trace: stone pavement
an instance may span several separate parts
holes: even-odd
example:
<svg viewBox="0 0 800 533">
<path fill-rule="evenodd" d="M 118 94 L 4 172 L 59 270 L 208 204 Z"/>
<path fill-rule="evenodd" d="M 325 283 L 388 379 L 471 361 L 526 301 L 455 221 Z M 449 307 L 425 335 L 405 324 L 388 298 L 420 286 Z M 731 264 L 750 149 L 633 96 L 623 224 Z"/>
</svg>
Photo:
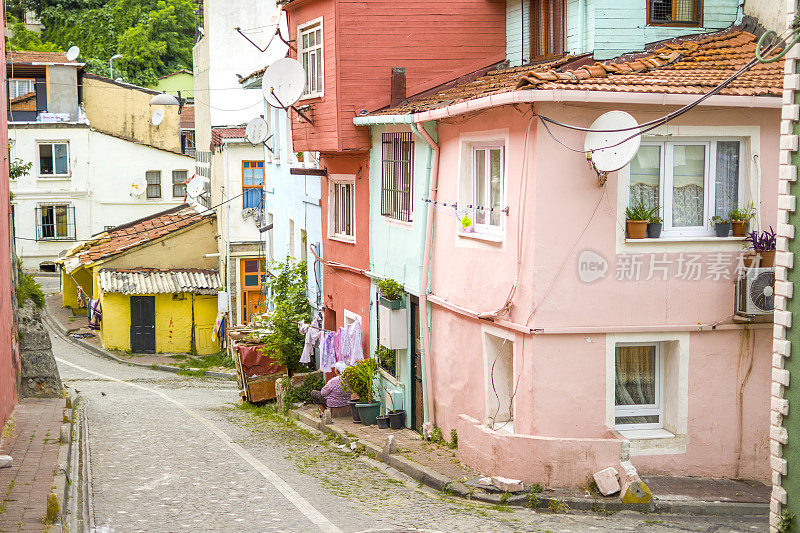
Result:
<svg viewBox="0 0 800 533">
<path fill-rule="evenodd" d="M 0 441 L 0 455 L 9 455 L 14 459 L 12 468 L 0 469 L 0 532 L 22 531 L 43 531 L 48 527 L 43 521 L 47 513 L 48 496 L 53 488 L 60 447 L 59 442 L 65 399 L 56 398 L 52 399 L 24 399 L 16 407 Z"/>
</svg>

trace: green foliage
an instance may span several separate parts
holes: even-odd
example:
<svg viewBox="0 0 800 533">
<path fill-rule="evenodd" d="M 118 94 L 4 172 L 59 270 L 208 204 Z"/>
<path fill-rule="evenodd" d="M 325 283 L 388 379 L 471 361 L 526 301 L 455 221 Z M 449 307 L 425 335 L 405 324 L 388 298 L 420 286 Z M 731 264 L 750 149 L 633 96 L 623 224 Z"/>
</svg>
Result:
<svg viewBox="0 0 800 533">
<path fill-rule="evenodd" d="M 21 261 L 18 261 L 17 267 L 18 273 L 16 290 L 17 302 L 19 307 L 23 307 L 28 300 L 32 301 L 36 308 L 41 309 L 45 307 L 45 296 L 40 286 L 36 281 L 33 275 L 24 273 L 21 266 Z"/>
<path fill-rule="evenodd" d="M 653 224 L 661 224 L 663 221 L 661 217 L 657 215 L 653 214 L 649 219 L 649 222 Z"/>
<path fill-rule="evenodd" d="M 567 513 L 569 510 L 569 506 L 566 502 L 562 502 L 555 499 L 549 500 L 548 509 L 553 512 L 557 514 L 562 513 Z"/>
<path fill-rule="evenodd" d="M 711 218 L 712 225 L 727 223 L 731 221 L 727 218 L 716 215 Z"/>
<path fill-rule="evenodd" d="M 534 483 L 530 488 L 530 492 L 533 493 L 539 493 L 543 492 L 543 486 L 539 483 Z"/>
<path fill-rule="evenodd" d="M 17 0 L 17 4 L 22 4 L 36 12 L 44 26 L 41 37 L 24 29 L 24 25 L 13 25 L 14 35 L 8 42 L 11 50 L 65 50 L 74 44 L 81 48 L 80 61 L 86 63 L 86 71 L 105 76 L 109 75 L 109 57 L 122 53 L 122 58 L 114 62 L 114 74 L 129 82 L 141 85 L 154 84 L 159 76 L 192 66 L 192 48 L 195 41 L 196 5 L 192 0 Z"/>
<path fill-rule="evenodd" d="M 24 162 L 22 159 L 16 158 L 14 160 L 10 160 L 9 167 L 9 176 L 11 180 L 20 178 L 29 174 L 32 167 L 32 162 Z"/>
<path fill-rule="evenodd" d="M 756 211 L 751 201 L 745 206 L 741 208 L 737 207 L 731 209 L 729 213 L 728 217 L 731 221 L 746 222 L 752 220 L 756 215 Z"/>
<path fill-rule="evenodd" d="M 267 320 L 267 333 L 264 338 L 267 345 L 264 350 L 265 354 L 283 364 L 290 374 L 306 370 L 306 366 L 299 362 L 304 344 L 304 335 L 298 330 L 298 321 L 309 322 L 311 318 L 311 308 L 306 295 L 307 282 L 306 263 L 289 260 L 283 263 L 275 263 L 273 267 L 278 274 L 274 277 L 268 277 L 266 284 L 270 291 L 273 309 Z"/>
<path fill-rule="evenodd" d="M 452 449 L 457 449 L 458 447 L 458 438 L 457 431 L 454 427 L 450 432 L 451 440 L 448 446 Z"/>
<path fill-rule="evenodd" d="M 392 279 L 386 278 L 388 279 L 381 280 L 376 283 L 381 296 L 389 300 L 396 300 L 401 299 L 404 291 L 402 285 Z"/>
<path fill-rule="evenodd" d="M 447 444 L 443 437 L 443 434 L 441 429 L 438 425 L 434 425 L 430 435 L 429 440 L 434 443 L 446 446 Z"/>
<path fill-rule="evenodd" d="M 373 402 L 373 384 L 378 368 L 377 359 L 371 358 L 359 361 L 355 364 L 346 368 L 342 374 L 341 382 L 345 390 L 357 395 L 361 402 L 368 403 Z"/>
<path fill-rule="evenodd" d="M 776 529 L 781 533 L 788 533 L 793 530 L 793 523 L 795 518 L 794 514 L 786 510 L 784 510 L 780 513 L 780 517 Z"/>
<path fill-rule="evenodd" d="M 291 380 L 287 378 L 284 382 L 285 391 L 283 399 L 284 404 L 283 407 L 284 411 L 288 411 L 291 407 L 293 403 L 310 402 L 311 398 L 310 394 L 312 390 L 321 390 L 324 385 L 324 380 L 322 374 L 318 372 L 314 372 L 305 376 L 301 385 L 295 388 L 290 385 Z"/>
<path fill-rule="evenodd" d="M 462 227 L 466 229 L 467 228 L 469 227 L 474 223 L 468 215 L 463 215 L 465 216 L 461 219 Z"/>
<path fill-rule="evenodd" d="M 539 505 L 539 499 L 535 491 L 532 489 L 526 493 L 525 498 L 525 506 L 529 508 L 537 508 Z"/>
<path fill-rule="evenodd" d="M 387 370 L 390 374 L 395 375 L 395 351 L 384 347 L 380 345 L 378 345 L 375 350 L 374 354 L 375 358 L 380 362 L 381 367 Z"/>
<path fill-rule="evenodd" d="M 23 51 L 56 52 L 61 51 L 59 46 L 51 42 L 42 41 L 38 34 L 27 29 L 23 23 L 11 20 L 9 22 L 11 36 L 7 45 L 9 50 L 16 51 Z"/>
<path fill-rule="evenodd" d="M 655 207 L 649 210 L 641 199 L 639 202 L 627 208 L 625 212 L 627 220 L 636 221 L 649 221 L 659 212 L 659 207 Z"/>
</svg>

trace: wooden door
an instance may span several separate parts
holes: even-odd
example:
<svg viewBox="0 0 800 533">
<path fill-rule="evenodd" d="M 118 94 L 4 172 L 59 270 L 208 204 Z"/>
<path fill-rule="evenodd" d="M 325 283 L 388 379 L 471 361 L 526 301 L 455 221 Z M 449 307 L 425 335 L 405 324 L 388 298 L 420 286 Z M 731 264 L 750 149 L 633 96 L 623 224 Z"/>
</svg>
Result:
<svg viewBox="0 0 800 533">
<path fill-rule="evenodd" d="M 131 312 L 131 325 L 130 329 L 131 351 L 135 353 L 155 353 L 156 349 L 155 324 L 155 296 L 133 296 L 130 298 Z"/>
<path fill-rule="evenodd" d="M 420 328 L 419 313 L 419 305 L 417 297 L 411 297 L 411 318 L 412 327 L 410 328 L 411 334 L 411 419 L 411 425 L 414 430 L 420 430 L 424 421 L 423 373 L 423 370 Z"/>
<path fill-rule="evenodd" d="M 243 324 L 248 324 L 250 319 L 253 314 L 261 314 L 265 312 L 266 306 L 266 298 L 261 290 L 245 290 L 243 293 Z"/>
</svg>

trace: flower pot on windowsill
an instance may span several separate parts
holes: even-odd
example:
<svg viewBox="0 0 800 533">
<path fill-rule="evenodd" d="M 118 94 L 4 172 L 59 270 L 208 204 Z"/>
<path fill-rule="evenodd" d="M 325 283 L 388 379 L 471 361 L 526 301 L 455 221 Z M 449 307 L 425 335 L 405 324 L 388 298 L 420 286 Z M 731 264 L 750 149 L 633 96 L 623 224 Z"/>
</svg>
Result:
<svg viewBox="0 0 800 533">
<path fill-rule="evenodd" d="M 748 253 L 743 258 L 743 263 L 746 268 L 765 268 L 774 267 L 775 255 L 775 250 L 770 250 L 768 251 L 763 251 L 755 253 Z"/>
<path fill-rule="evenodd" d="M 659 238 L 661 234 L 663 225 L 662 223 L 648 223 L 646 228 L 647 238 Z"/>
<path fill-rule="evenodd" d="M 404 309 L 404 302 L 402 298 L 393 300 L 390 300 L 382 296 L 380 298 L 380 305 L 388 309 L 393 310 Z"/>
<path fill-rule="evenodd" d="M 728 237 L 730 233 L 731 229 L 731 222 L 718 222 L 713 225 L 716 237 Z"/>
<path fill-rule="evenodd" d="M 356 404 L 362 424 L 367 425 L 376 425 L 376 420 L 380 412 L 381 404 L 380 402 L 372 402 L 370 403 L 358 403 Z"/>
<path fill-rule="evenodd" d="M 731 221 L 733 236 L 738 237 L 744 237 L 747 233 L 748 228 L 749 224 L 749 221 Z"/>
<path fill-rule="evenodd" d="M 647 235 L 647 230 L 648 220 L 626 220 L 626 231 L 628 239 L 644 239 Z"/>
<path fill-rule="evenodd" d="M 474 225 L 470 225 L 468 226 L 462 226 L 461 232 L 470 234 L 475 232 L 475 228 Z"/>
</svg>

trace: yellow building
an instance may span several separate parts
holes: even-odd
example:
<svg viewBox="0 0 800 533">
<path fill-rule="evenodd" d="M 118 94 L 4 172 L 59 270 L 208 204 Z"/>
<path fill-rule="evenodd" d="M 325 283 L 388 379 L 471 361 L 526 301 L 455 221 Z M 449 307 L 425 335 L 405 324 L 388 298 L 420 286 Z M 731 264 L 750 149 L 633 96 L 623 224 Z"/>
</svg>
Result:
<svg viewBox="0 0 800 533">
<path fill-rule="evenodd" d="M 86 307 L 90 299 L 99 301 L 101 311 L 100 336 L 104 348 L 144 353 L 196 353 L 202 355 L 216 353 L 219 349 L 218 341 L 212 335 L 217 314 L 217 293 L 221 286 L 219 275 L 212 267 L 216 266 L 215 219 L 214 214 L 202 215 L 186 204 L 109 230 L 70 249 L 58 262 L 61 272 L 62 304 L 67 307 Z"/>
</svg>

